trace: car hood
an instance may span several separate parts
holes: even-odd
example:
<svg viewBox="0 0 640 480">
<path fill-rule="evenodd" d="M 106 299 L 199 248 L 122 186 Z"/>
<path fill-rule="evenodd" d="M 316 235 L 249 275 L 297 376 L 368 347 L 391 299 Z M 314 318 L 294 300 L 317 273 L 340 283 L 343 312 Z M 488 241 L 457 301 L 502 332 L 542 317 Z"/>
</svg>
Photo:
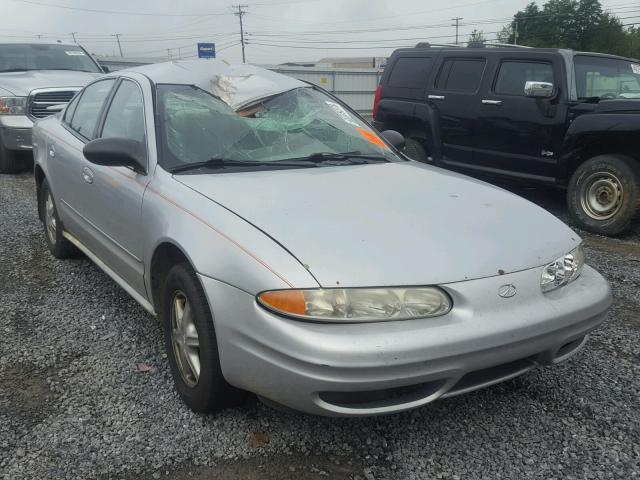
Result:
<svg viewBox="0 0 640 480">
<path fill-rule="evenodd" d="M 311 273 L 322 286 L 373 286 L 441 284 L 514 272 L 543 265 L 570 251 L 580 243 L 580 238 L 558 219 L 530 202 L 492 185 L 441 169 L 412 162 L 253 172 L 179 175 L 174 178 L 230 210 L 270 236 L 293 254 Z"/>
<path fill-rule="evenodd" d="M 15 96 L 28 96 L 31 90 L 39 88 L 64 87 L 82 87 L 103 74 L 77 71 L 51 70 L 32 70 L 34 71 L 14 72 L 0 73 L 0 88 L 8 91 Z"/>
</svg>

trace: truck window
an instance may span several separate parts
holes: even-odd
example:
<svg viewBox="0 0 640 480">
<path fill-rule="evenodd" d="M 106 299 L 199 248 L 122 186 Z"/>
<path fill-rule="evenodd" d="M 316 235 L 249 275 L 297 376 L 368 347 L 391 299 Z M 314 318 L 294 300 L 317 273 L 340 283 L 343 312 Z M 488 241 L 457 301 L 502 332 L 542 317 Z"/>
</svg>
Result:
<svg viewBox="0 0 640 480">
<path fill-rule="evenodd" d="M 388 83 L 389 87 L 410 88 L 424 88 L 431 67 L 432 59 L 428 57 L 400 57 L 395 63 L 391 72 Z"/>
<path fill-rule="evenodd" d="M 594 97 L 605 98 L 640 98 L 640 64 L 621 59 L 583 55 L 578 55 L 574 58 L 575 72 L 575 79 L 578 98 L 590 98 Z"/>
<path fill-rule="evenodd" d="M 473 59 L 451 58 L 445 60 L 442 65 L 438 74 L 435 87 L 440 90 L 456 91 L 463 92 L 474 92 L 478 90 L 481 82 L 486 63 L 486 59 Z"/>
<path fill-rule="evenodd" d="M 524 96 L 525 83 L 528 81 L 536 81 L 553 83 L 553 69 L 551 63 L 541 62 L 505 61 L 501 64 L 494 87 L 494 93 L 505 95 L 515 95 Z"/>
</svg>

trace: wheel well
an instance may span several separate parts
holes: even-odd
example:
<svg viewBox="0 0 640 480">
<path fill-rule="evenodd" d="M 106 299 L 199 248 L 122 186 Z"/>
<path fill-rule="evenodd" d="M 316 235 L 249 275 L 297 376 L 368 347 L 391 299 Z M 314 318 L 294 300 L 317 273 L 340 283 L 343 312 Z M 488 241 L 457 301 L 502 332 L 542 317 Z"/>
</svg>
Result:
<svg viewBox="0 0 640 480">
<path fill-rule="evenodd" d="M 34 169 L 34 174 L 36 185 L 36 196 L 37 202 L 38 216 L 42 221 L 43 215 L 40 198 L 41 194 L 41 186 L 45 179 L 45 175 L 43 169 L 37 164 Z"/>
<path fill-rule="evenodd" d="M 189 263 L 188 259 L 181 249 L 168 241 L 159 245 L 152 256 L 150 272 L 152 300 L 154 305 L 155 311 L 159 314 L 162 306 L 160 299 L 161 288 L 168 273 L 173 266 L 180 263 Z"/>
<path fill-rule="evenodd" d="M 568 166 L 566 182 L 568 182 L 575 171 L 582 163 L 598 155 L 622 155 L 631 158 L 637 162 L 636 166 L 640 166 L 640 154 L 637 149 L 637 146 L 633 146 L 630 142 L 626 142 L 622 141 L 618 138 L 606 139 L 598 138 L 597 141 L 592 141 L 582 148 L 578 154 L 573 157 Z"/>
</svg>

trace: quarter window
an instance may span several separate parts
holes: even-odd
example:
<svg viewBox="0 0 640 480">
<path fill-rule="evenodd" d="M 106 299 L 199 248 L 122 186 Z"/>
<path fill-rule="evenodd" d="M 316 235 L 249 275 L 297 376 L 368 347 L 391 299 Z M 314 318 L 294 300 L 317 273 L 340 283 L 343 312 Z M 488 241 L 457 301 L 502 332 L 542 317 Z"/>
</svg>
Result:
<svg viewBox="0 0 640 480">
<path fill-rule="evenodd" d="M 68 124 L 70 123 L 71 118 L 72 118 L 79 99 L 81 95 L 81 93 L 77 93 L 79 94 L 76 94 L 68 105 L 65 111 L 63 121 Z"/>
<path fill-rule="evenodd" d="M 423 57 L 401 57 L 396 62 L 390 75 L 388 83 L 389 87 L 410 88 L 424 88 L 431 65 L 431 58 Z"/>
<path fill-rule="evenodd" d="M 501 66 L 496 81 L 494 91 L 496 94 L 525 96 L 524 88 L 527 81 L 535 81 L 553 83 L 553 69 L 551 63 L 512 61 L 504 61 Z"/>
<path fill-rule="evenodd" d="M 486 63 L 486 59 L 462 59 L 456 58 L 454 59 L 446 59 L 441 68 L 436 81 L 436 88 L 442 90 L 464 92 L 474 92 L 478 90 L 481 82 Z"/>
<path fill-rule="evenodd" d="M 115 79 L 107 79 L 92 84 L 85 88 L 79 100 L 69 127 L 90 141 L 95 138 L 95 131 L 103 105 L 113 86 Z"/>
<path fill-rule="evenodd" d="M 106 117 L 101 137 L 106 138 L 124 138 L 138 141 L 144 144 L 145 136 L 145 130 L 143 106 L 143 101 L 140 89 L 134 82 L 127 80 L 123 80 L 113 98 Z"/>
</svg>

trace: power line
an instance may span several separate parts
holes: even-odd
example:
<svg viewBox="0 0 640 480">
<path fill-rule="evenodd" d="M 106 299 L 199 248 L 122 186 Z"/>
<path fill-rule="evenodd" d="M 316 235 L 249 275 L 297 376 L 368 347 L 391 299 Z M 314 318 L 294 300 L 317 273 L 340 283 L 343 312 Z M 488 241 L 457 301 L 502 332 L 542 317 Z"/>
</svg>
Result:
<svg viewBox="0 0 640 480">
<path fill-rule="evenodd" d="M 248 8 L 248 5 L 242 5 L 239 4 L 232 7 L 237 8 L 237 12 L 234 13 L 234 15 L 239 17 L 240 32 L 242 49 L 242 57 L 243 63 L 246 63 L 245 48 L 245 40 L 243 24 L 243 17 L 247 12 L 246 10 L 242 10 Z"/>
</svg>

